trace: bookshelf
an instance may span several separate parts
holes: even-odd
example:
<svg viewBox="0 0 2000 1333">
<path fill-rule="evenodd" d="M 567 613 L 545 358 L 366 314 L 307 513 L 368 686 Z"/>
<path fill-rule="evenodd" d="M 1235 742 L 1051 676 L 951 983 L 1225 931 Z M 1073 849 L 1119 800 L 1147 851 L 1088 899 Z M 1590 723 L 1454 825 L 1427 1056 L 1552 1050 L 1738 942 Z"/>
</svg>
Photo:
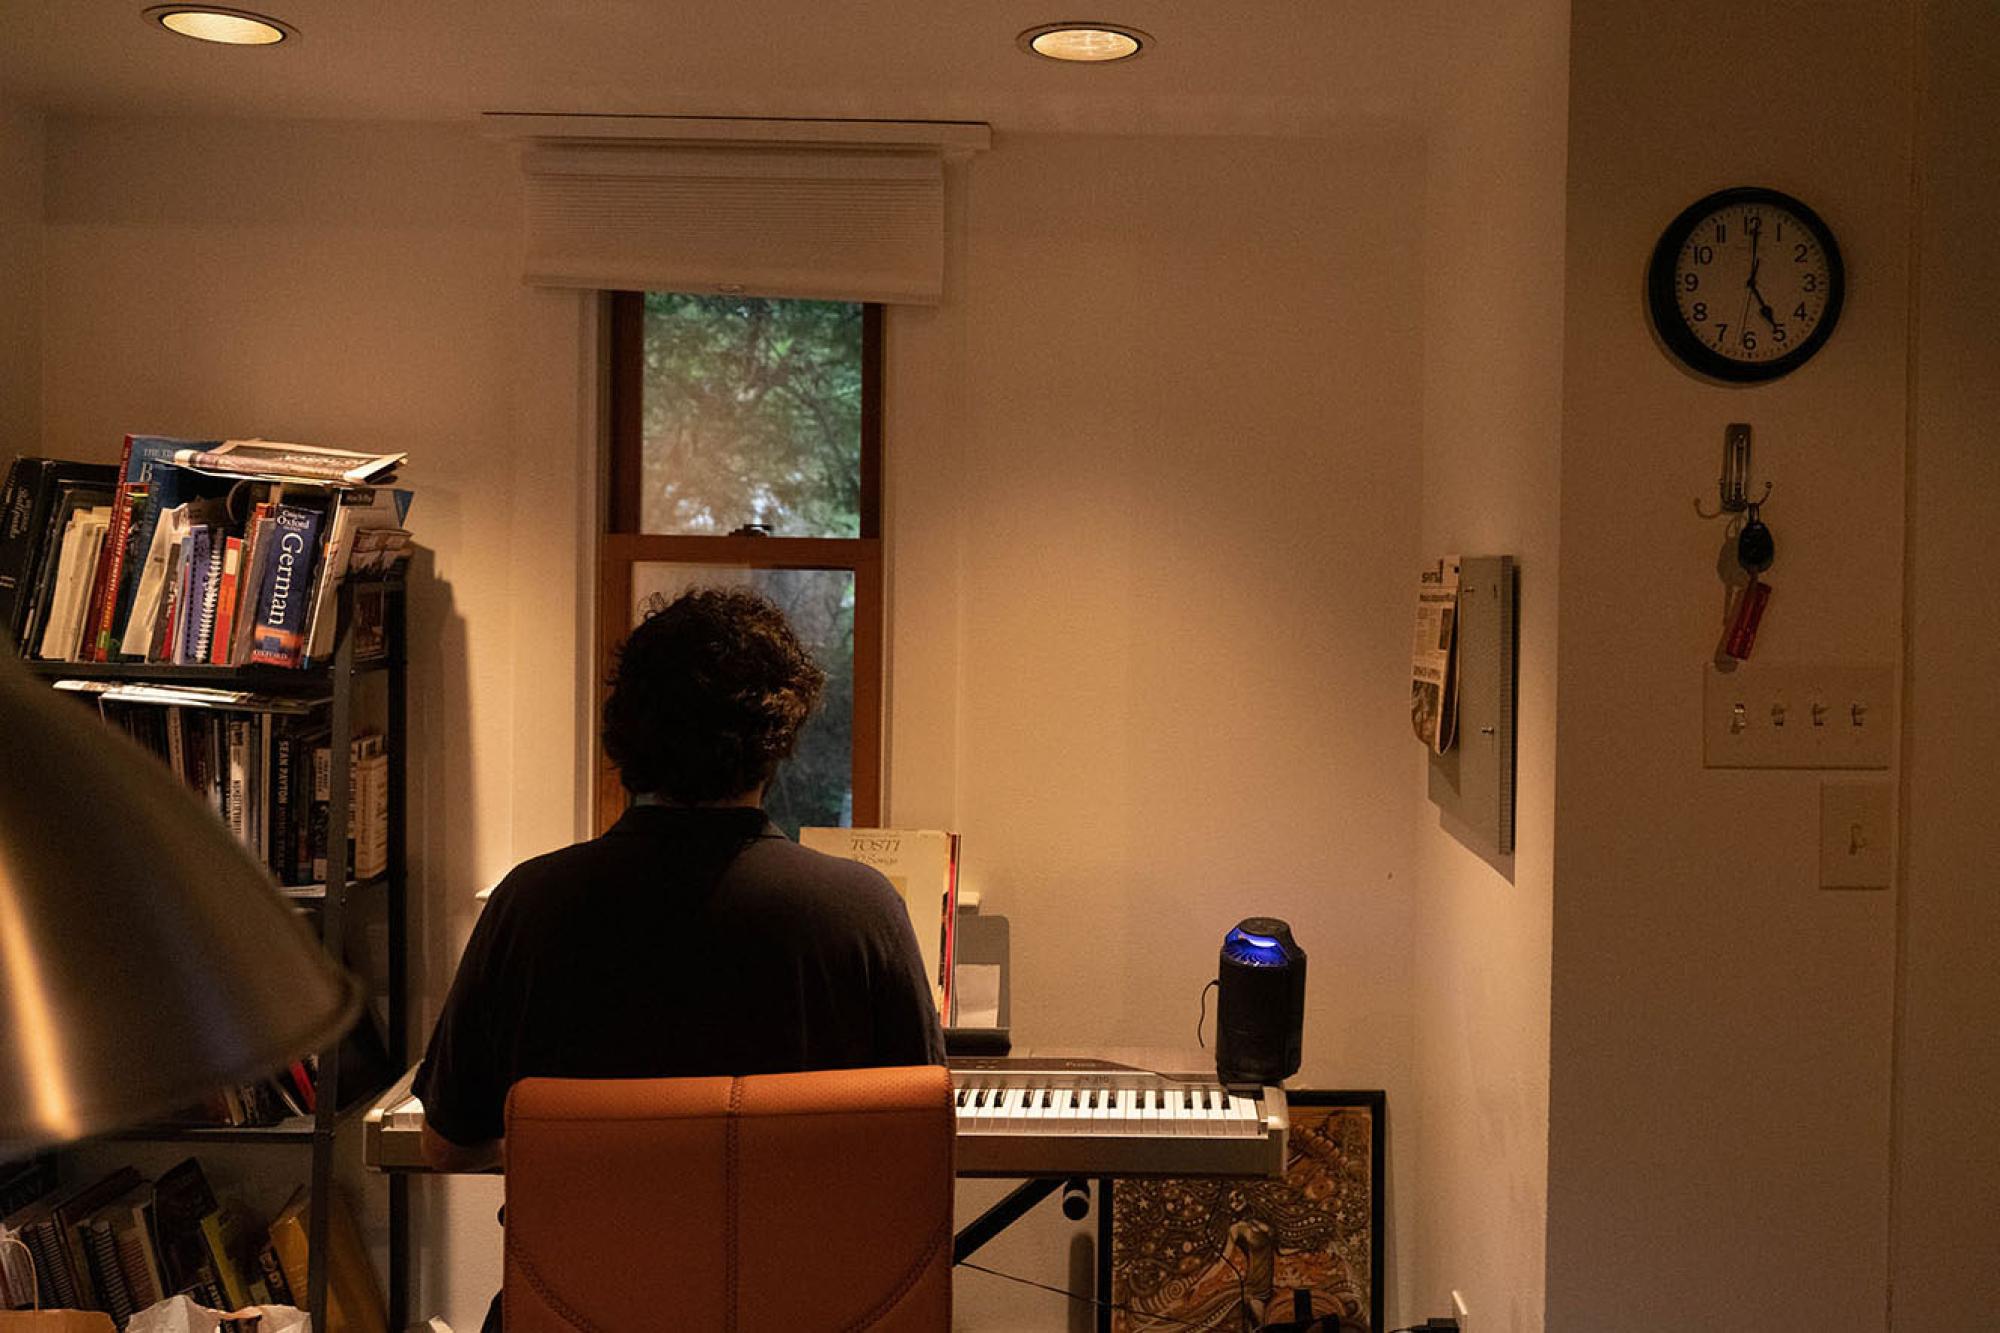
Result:
<svg viewBox="0 0 2000 1333">
<path fill-rule="evenodd" d="M 339 631 L 331 660 L 310 668 L 183 666 L 154 663 L 86 663 L 28 660 L 27 667 L 44 680 L 196 686 L 253 694 L 263 701 L 216 703 L 222 711 L 245 713 L 296 711 L 300 705 L 327 709 L 330 780 L 327 803 L 325 881 L 278 889 L 297 908 L 317 916 L 319 940 L 338 964 L 353 966 L 346 943 L 358 914 L 378 911 L 386 916 L 386 975 L 367 977 L 372 997 L 363 1024 L 385 1019 L 386 1068 L 379 1084 L 344 1069 L 340 1042 L 318 1053 L 313 1113 L 262 1125 L 167 1123 L 126 1129 L 105 1138 L 130 1142 L 251 1145 L 308 1150 L 311 1209 L 308 1239 L 308 1281 L 303 1303 L 316 1329 L 326 1329 L 331 1220 L 335 1158 L 340 1134 L 357 1126 L 369 1104 L 407 1064 L 409 1043 L 406 839 L 407 781 L 407 588 L 402 578 L 348 581 L 339 591 Z M 380 874 L 356 878 L 349 853 L 351 742 L 363 723 L 379 725 L 387 745 L 387 863 Z M 387 1180 L 388 1328 L 406 1327 L 409 1284 L 409 1207 L 407 1178 L 394 1175 Z M 361 596 L 381 598 L 382 655 L 356 661 L 354 602 Z"/>
</svg>

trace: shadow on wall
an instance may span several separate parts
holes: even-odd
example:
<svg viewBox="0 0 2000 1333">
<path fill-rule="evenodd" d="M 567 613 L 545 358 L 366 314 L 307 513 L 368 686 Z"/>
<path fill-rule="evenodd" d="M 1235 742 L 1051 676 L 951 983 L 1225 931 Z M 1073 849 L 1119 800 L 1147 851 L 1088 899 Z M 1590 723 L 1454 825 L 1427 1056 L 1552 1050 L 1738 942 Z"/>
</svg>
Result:
<svg viewBox="0 0 2000 1333">
<path fill-rule="evenodd" d="M 412 1059 L 419 1058 L 456 963 L 457 944 L 477 913 L 476 803 L 471 800 L 472 764 L 465 619 L 454 609 L 451 585 L 436 578 L 434 551 L 420 546 L 414 553 L 409 575 L 408 853 L 411 1028 L 407 1036 Z M 438 1306 L 440 1295 L 449 1289 L 450 1249 L 455 1230 L 446 1217 L 446 1190 L 437 1182 L 418 1176 L 412 1184 L 412 1233 L 426 1240 L 413 1254 L 410 1312 L 415 1319 Z"/>
</svg>

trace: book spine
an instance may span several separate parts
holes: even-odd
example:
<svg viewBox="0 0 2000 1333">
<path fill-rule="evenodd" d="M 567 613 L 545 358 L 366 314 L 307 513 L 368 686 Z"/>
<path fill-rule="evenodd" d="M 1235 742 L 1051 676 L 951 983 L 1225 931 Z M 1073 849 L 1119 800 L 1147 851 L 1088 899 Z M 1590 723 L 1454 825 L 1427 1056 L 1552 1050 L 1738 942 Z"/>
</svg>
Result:
<svg viewBox="0 0 2000 1333">
<path fill-rule="evenodd" d="M 135 438 L 128 433 L 124 438 L 113 498 L 107 545 L 91 588 L 80 660 L 102 660 L 99 656 L 100 636 L 107 646 L 111 620 L 115 614 L 120 578 L 122 574 L 124 542 L 130 525 L 130 466 Z"/>
<path fill-rule="evenodd" d="M 210 528 L 198 526 L 190 530 L 184 545 L 184 593 L 174 661 L 182 665 L 199 663 L 203 658 L 200 647 L 204 614 L 211 605 L 208 600 L 209 554 L 211 549 Z"/>
<path fill-rule="evenodd" d="M 111 619 L 101 628 L 101 661 L 115 661 L 122 655 L 124 636 L 128 631 L 148 553 L 142 519 L 149 512 L 152 501 L 148 486 L 134 486 L 130 492 L 130 510 L 127 530 L 122 542 L 122 573 L 116 588 L 116 597 Z"/>
<path fill-rule="evenodd" d="M 55 1224 L 52 1219 L 45 1219 L 23 1229 L 23 1239 L 35 1257 L 39 1291 L 42 1305 L 51 1308 L 71 1309 L 77 1307 L 78 1293 L 73 1276 L 68 1270 L 67 1256 L 55 1239 Z"/>
<path fill-rule="evenodd" d="M 260 860 L 268 864 L 270 845 L 270 802 L 272 751 L 272 715 L 263 712 L 253 719 L 253 753 L 251 771 L 250 809 L 252 832 L 251 847 Z"/>
<path fill-rule="evenodd" d="M 299 506 L 284 505 L 278 508 L 274 522 L 276 534 L 257 603 L 257 620 L 250 662 L 295 667 L 301 664 L 304 648 L 303 631 L 317 551 L 317 537 L 323 516 L 317 511 Z"/>
<path fill-rule="evenodd" d="M 19 456 L 11 465 L 4 488 L 0 490 L 0 630 L 12 641 L 18 634 L 18 611 L 24 603 L 23 589 L 29 577 L 34 553 L 32 535 L 37 493 L 46 476 L 46 460 Z"/>
<path fill-rule="evenodd" d="M 52 614 L 50 623 L 51 635 L 45 637 L 44 656 L 63 661 L 80 661 L 88 596 L 102 552 L 105 527 L 89 510 L 78 510 L 76 518 L 76 541 L 73 549 L 66 551 L 60 576 L 60 615 Z"/>
<path fill-rule="evenodd" d="M 203 590 L 200 615 L 192 660 L 197 663 L 211 660 L 217 612 L 221 589 L 222 563 L 225 550 L 215 530 L 205 529 L 207 552 L 201 575 Z"/>
<path fill-rule="evenodd" d="M 260 1248 L 258 1259 L 264 1282 L 271 1295 L 272 1303 L 280 1305 L 295 1306 L 297 1302 L 292 1288 L 273 1244 L 268 1241 Z"/>
<path fill-rule="evenodd" d="M 185 603 L 186 567 L 186 541 L 184 537 L 179 541 L 170 543 L 164 595 L 164 603 L 147 656 L 148 661 L 171 661 L 181 616 Z"/>
<path fill-rule="evenodd" d="M 249 838 L 249 822 L 246 808 L 249 780 L 250 750 L 249 726 L 246 719 L 231 718 L 227 724 L 228 763 L 225 813 L 230 832 L 247 847 Z"/>
<path fill-rule="evenodd" d="M 328 828 L 331 793 L 331 747 L 318 746 L 313 749 L 313 798 L 309 813 L 308 843 L 313 882 L 325 883 L 328 872 Z"/>
<path fill-rule="evenodd" d="M 184 711 L 180 706 L 170 705 L 165 709 L 165 724 L 167 747 L 167 760 L 176 778 L 185 783 L 189 781 L 188 755 L 185 740 L 186 729 Z"/>
<path fill-rule="evenodd" d="M 225 539 L 218 591 L 214 627 L 209 661 L 215 665 L 230 666 L 244 539 L 232 536 Z"/>
<path fill-rule="evenodd" d="M 121 1224 L 111 1224 L 117 1262 L 127 1294 L 135 1310 L 144 1309 L 161 1299 L 156 1278 L 151 1269 L 139 1225 L 128 1214 Z"/>
<path fill-rule="evenodd" d="M 120 1327 L 130 1319 L 135 1310 L 119 1259 L 115 1237 L 108 1222 L 101 1220 L 92 1220 L 81 1225 L 88 1243 L 88 1255 L 92 1265 L 93 1279 L 103 1308 Z"/>
<path fill-rule="evenodd" d="M 70 513 L 69 497 L 79 490 L 87 489 L 91 483 L 81 479 L 60 477 L 52 470 L 52 484 L 46 498 L 32 560 L 33 586 L 25 592 L 29 603 L 22 609 L 23 625 L 17 640 L 26 652 L 39 644 L 55 608 L 56 594 L 60 579 L 60 559 Z"/>
<path fill-rule="evenodd" d="M 139 1254 L 138 1260 L 143 1280 L 134 1295 L 143 1296 L 148 1306 L 163 1299 L 167 1295 L 165 1275 L 154 1236 L 154 1209 L 150 1202 L 133 1205 L 131 1216 L 131 1229 L 128 1234 L 134 1238 Z"/>
<path fill-rule="evenodd" d="M 287 720 L 279 723 L 272 741 L 271 788 L 271 838 L 267 865 L 280 885 L 292 885 L 295 867 L 292 862 L 293 842 L 290 836 L 292 809 L 292 770 L 296 728 Z"/>
</svg>

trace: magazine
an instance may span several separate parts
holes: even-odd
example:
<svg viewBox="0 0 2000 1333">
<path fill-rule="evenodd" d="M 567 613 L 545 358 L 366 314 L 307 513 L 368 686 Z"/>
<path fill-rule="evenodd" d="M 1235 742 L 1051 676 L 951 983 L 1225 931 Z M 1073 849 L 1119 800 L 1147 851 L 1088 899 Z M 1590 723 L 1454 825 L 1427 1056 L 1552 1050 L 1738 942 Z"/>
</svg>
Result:
<svg viewBox="0 0 2000 1333">
<path fill-rule="evenodd" d="M 1411 718 L 1414 734 L 1436 754 L 1447 751 L 1455 740 L 1457 679 L 1455 668 L 1457 613 L 1460 579 L 1460 556 L 1451 555 L 1420 571 L 1412 662 Z"/>
<path fill-rule="evenodd" d="M 373 454 L 259 440 L 230 440 L 210 449 L 183 449 L 174 454 L 175 464 L 211 474 L 252 477 L 338 486 L 358 486 L 386 480 L 407 458 L 407 453 Z"/>
</svg>

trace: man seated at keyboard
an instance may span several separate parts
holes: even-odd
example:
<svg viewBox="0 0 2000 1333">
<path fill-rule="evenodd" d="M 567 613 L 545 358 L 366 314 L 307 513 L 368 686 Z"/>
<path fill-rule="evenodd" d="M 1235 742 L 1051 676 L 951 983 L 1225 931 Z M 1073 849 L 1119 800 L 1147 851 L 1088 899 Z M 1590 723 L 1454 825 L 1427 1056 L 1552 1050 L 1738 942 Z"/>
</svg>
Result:
<svg viewBox="0 0 2000 1333">
<path fill-rule="evenodd" d="M 651 612 L 620 649 L 603 721 L 604 746 L 632 797 L 631 807 L 604 836 L 522 863 L 495 889 L 474 930 L 413 1086 L 425 1109 L 424 1154 L 438 1170 L 481 1170 L 501 1163 L 504 1099 L 520 1077 L 658 1077 L 750 1074 L 945 1062 L 941 1030 L 911 922 L 896 889 L 875 869 L 798 847 L 767 819 L 760 805 L 763 792 L 818 700 L 825 679 L 776 606 L 747 589 L 696 589 Z M 498 1300 L 486 1327 L 498 1327 Z"/>
</svg>

